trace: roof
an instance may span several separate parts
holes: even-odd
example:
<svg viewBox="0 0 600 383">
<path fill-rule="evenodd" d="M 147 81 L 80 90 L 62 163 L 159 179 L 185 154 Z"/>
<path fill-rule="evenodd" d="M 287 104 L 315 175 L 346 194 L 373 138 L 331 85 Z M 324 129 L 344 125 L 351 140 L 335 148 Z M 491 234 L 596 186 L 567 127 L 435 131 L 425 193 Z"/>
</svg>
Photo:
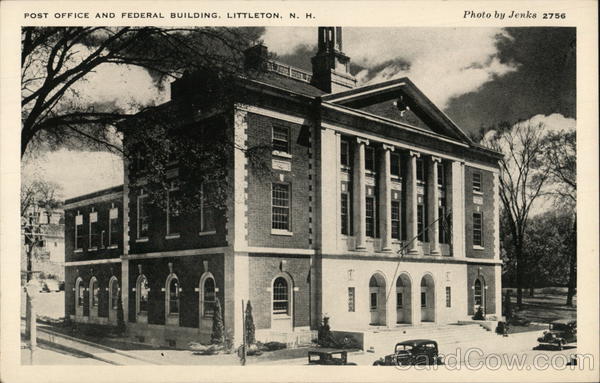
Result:
<svg viewBox="0 0 600 383">
<path fill-rule="evenodd" d="M 262 72 L 249 80 L 265 84 L 288 91 L 301 94 L 305 96 L 314 97 L 319 97 L 325 95 L 326 93 L 315 86 L 307 82 L 299 80 L 286 76 L 271 72 Z"/>
<path fill-rule="evenodd" d="M 408 340 L 397 343 L 396 345 L 408 345 L 417 346 L 426 343 L 437 343 L 436 341 L 428 339 L 416 339 L 412 340 Z"/>
<path fill-rule="evenodd" d="M 78 196 L 65 200 L 65 204 L 64 208 L 68 209 L 71 208 L 67 205 L 82 201 L 91 200 L 100 197 L 115 193 L 123 193 L 123 185 L 119 185 L 115 186 L 90 193 Z"/>
<path fill-rule="evenodd" d="M 576 320 L 572 319 L 560 319 L 558 320 L 552 321 L 551 324 L 569 324 L 576 323 Z"/>
</svg>

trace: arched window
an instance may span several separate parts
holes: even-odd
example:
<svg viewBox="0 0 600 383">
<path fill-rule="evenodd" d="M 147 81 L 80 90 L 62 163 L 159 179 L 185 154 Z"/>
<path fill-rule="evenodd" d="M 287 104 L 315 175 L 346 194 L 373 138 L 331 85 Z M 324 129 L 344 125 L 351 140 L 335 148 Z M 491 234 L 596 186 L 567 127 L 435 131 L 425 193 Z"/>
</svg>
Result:
<svg viewBox="0 0 600 383">
<path fill-rule="evenodd" d="M 204 317 L 212 317 L 214 313 L 214 307 L 216 299 L 216 295 L 215 282 L 213 277 L 209 276 L 204 280 L 203 287 L 203 306 L 202 308 Z"/>
<path fill-rule="evenodd" d="M 113 276 L 110 281 L 109 284 L 109 288 L 110 306 L 113 310 L 117 310 L 118 308 L 119 294 L 120 292 L 119 283 L 116 277 Z"/>
<path fill-rule="evenodd" d="M 85 290 L 83 285 L 83 281 L 79 276 L 76 281 L 76 289 L 75 287 L 76 293 L 76 305 L 79 306 L 83 306 L 84 304 L 84 298 Z"/>
<path fill-rule="evenodd" d="M 148 280 L 145 275 L 141 275 L 138 279 L 136 286 L 136 290 L 137 292 L 136 297 L 137 309 L 137 313 L 146 313 L 148 308 L 148 304 L 149 290 Z"/>
<path fill-rule="evenodd" d="M 474 287 L 474 304 L 477 306 L 482 306 L 483 304 L 483 297 L 482 284 L 481 282 L 478 278 L 475 282 Z"/>
<path fill-rule="evenodd" d="M 92 277 L 89 288 L 90 290 L 90 307 L 97 307 L 98 305 L 98 297 L 99 289 L 98 282 L 96 278 L 97 277 Z"/>
<path fill-rule="evenodd" d="M 288 282 L 284 277 L 279 277 L 274 280 L 273 286 L 273 314 L 282 315 L 289 315 L 289 289 Z"/>
<path fill-rule="evenodd" d="M 168 314 L 179 314 L 179 281 L 176 275 L 172 274 L 167 278 L 167 296 L 168 302 L 167 306 L 168 310 Z"/>
</svg>

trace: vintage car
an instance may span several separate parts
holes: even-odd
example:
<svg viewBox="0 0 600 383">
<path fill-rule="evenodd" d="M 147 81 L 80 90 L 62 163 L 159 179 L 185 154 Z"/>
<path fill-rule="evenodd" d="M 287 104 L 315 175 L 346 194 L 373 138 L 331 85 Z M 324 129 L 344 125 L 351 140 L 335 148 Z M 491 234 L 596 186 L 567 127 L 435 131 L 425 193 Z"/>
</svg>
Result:
<svg viewBox="0 0 600 383">
<path fill-rule="evenodd" d="M 375 361 L 372 365 L 381 365 L 385 366 L 400 365 L 423 365 L 442 364 L 442 360 L 438 355 L 438 346 L 436 341 L 425 339 L 415 339 L 401 342 L 396 344 L 393 354 L 387 355 Z"/>
<path fill-rule="evenodd" d="M 556 347 L 562 351 L 564 345 L 571 343 L 576 343 L 577 339 L 577 325 L 575 320 L 557 320 L 549 324 L 549 330 L 544 331 L 543 335 L 537 339 L 539 346 L 547 346 L 547 345 Z"/>
<path fill-rule="evenodd" d="M 308 351 L 308 365 L 357 365 L 354 363 L 349 363 L 347 360 L 347 351 L 341 350 L 320 350 L 316 351 Z"/>
</svg>

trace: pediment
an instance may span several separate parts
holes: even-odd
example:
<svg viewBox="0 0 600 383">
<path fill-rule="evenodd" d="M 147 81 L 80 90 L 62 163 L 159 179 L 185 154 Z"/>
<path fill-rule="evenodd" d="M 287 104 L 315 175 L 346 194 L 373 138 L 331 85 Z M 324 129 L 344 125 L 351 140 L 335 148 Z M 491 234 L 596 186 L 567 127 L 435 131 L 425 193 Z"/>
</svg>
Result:
<svg viewBox="0 0 600 383">
<path fill-rule="evenodd" d="M 328 95 L 321 97 L 324 102 L 339 105 L 404 125 L 408 125 L 426 131 L 431 132 L 466 143 L 472 143 L 467 135 L 407 78 L 399 79 L 377 84 L 365 86 L 346 91 Z"/>
</svg>

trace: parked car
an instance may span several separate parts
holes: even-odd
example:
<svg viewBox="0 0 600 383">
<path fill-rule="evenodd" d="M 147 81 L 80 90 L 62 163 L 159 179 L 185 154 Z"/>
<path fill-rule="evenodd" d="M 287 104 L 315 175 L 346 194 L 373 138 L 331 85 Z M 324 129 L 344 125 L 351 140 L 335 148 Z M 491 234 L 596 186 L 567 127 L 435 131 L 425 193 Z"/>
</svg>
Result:
<svg viewBox="0 0 600 383">
<path fill-rule="evenodd" d="M 347 360 L 347 351 L 341 350 L 321 350 L 317 351 L 308 351 L 308 365 L 357 365 L 354 363 L 349 363 Z"/>
<path fill-rule="evenodd" d="M 549 324 L 549 330 L 544 331 L 543 335 L 537 339 L 539 346 L 551 346 L 556 347 L 561 351 L 565 345 L 571 343 L 576 343 L 577 339 L 577 327 L 576 320 L 564 320 L 557 320 Z"/>
<path fill-rule="evenodd" d="M 381 358 L 375 361 L 372 365 L 381 365 L 385 366 L 402 365 L 443 364 L 441 359 L 438 355 L 438 346 L 436 341 L 425 339 L 417 339 L 415 340 L 410 340 L 397 343 L 394 349 L 394 353 Z"/>
</svg>

